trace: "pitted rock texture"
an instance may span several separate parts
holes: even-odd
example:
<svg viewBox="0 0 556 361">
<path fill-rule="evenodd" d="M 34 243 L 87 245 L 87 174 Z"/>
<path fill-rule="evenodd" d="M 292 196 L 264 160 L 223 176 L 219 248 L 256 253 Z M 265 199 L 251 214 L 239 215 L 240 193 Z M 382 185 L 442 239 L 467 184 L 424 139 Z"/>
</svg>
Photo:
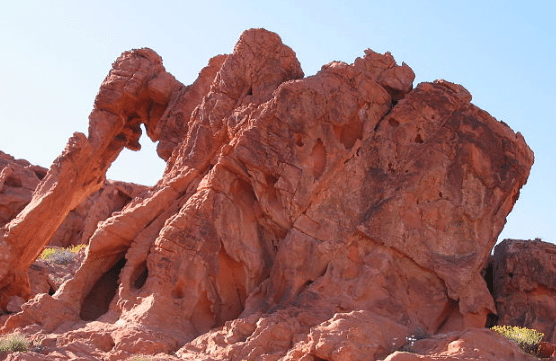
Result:
<svg viewBox="0 0 556 361">
<path fill-rule="evenodd" d="M 162 179 L 153 187 L 135 196 L 124 208 L 99 224 L 89 239 L 88 253 L 80 269 L 54 295 L 40 294 L 21 306 L 23 311 L 7 319 L 1 332 L 19 331 L 44 333 L 52 355 L 68 350 L 116 361 L 137 354 L 175 353 L 167 359 L 244 360 L 364 360 L 384 358 L 419 328 L 431 334 L 485 325 L 488 314 L 495 312 L 494 302 L 480 273 L 487 267 L 489 254 L 527 177 L 534 158 L 523 137 L 469 102 L 472 96 L 463 87 L 446 81 L 422 83 L 413 89 L 414 72 L 405 64 L 397 65 L 393 57 L 368 50 L 351 64 L 336 62 L 325 65 L 318 74 L 305 78 L 294 52 L 275 34 L 259 28 L 243 32 L 232 54 L 212 59 L 195 83 L 188 88 L 173 80 L 150 49 L 128 52 L 118 59 L 98 95 L 90 122 L 89 137 L 80 140 L 109 146 L 87 153 L 98 167 L 84 167 L 79 179 L 102 179 L 109 164 L 121 147 L 138 148 L 139 124 L 144 123 L 151 139 L 160 141 L 158 153 L 168 164 Z M 63 213 L 78 205 L 75 198 L 95 187 L 83 185 L 66 191 Z M 155 70 L 144 71 L 142 55 L 151 60 Z M 51 170 L 42 185 L 62 176 Z M 62 167 L 72 159 L 63 155 L 54 167 Z M 99 111 L 112 114 L 98 120 Z M 33 224 L 22 217 L 21 225 Z"/>
<path fill-rule="evenodd" d="M 551 243 L 544 242 L 538 239 L 534 240 L 513 240 L 507 239 L 496 246 L 492 259 L 492 270 L 493 292 L 495 299 L 499 324 L 533 328 L 545 334 L 545 340 L 556 344 L 556 246 Z"/>
</svg>

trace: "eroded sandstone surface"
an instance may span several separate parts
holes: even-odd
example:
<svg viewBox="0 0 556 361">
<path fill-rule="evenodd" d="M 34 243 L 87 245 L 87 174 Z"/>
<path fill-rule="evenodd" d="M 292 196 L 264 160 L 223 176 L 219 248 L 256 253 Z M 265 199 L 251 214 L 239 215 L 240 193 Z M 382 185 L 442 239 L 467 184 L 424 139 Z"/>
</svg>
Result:
<svg viewBox="0 0 556 361">
<path fill-rule="evenodd" d="M 483 276 L 491 250 L 529 174 L 534 158 L 522 136 L 471 103 L 471 95 L 464 87 L 442 80 L 413 85 L 414 73 L 406 64 L 398 65 L 389 53 L 381 54 L 368 50 L 351 64 L 331 62 L 315 75 L 306 78 L 294 53 L 276 34 L 260 29 L 243 32 L 232 54 L 214 57 L 192 85 L 186 87 L 164 70 L 160 57 L 150 49 L 128 51 L 118 58 L 100 90 L 90 117 L 88 136 L 76 133 L 35 190 L 29 204 L 3 227 L 1 237 L 0 282 L 2 307 L 13 297 L 31 298 L 6 320 L 1 332 L 19 331 L 44 337 L 43 356 L 55 361 L 85 355 L 99 359 L 120 360 L 139 354 L 158 354 L 165 359 L 244 360 L 364 360 L 384 358 L 405 344 L 407 337 L 422 329 L 430 335 L 486 326 L 487 316 L 497 310 Z M 168 162 L 163 178 L 153 187 L 126 192 L 116 189 L 124 198 L 78 236 L 90 245 L 80 269 L 52 295 L 44 293 L 31 297 L 25 272 L 44 246 L 51 241 L 69 213 L 103 186 L 107 169 L 123 148 L 138 149 L 142 123 L 152 141 L 159 141 L 158 154 Z M 91 209 L 106 203 L 93 201 Z M 45 231 L 37 232 L 39 222 Z"/>
</svg>

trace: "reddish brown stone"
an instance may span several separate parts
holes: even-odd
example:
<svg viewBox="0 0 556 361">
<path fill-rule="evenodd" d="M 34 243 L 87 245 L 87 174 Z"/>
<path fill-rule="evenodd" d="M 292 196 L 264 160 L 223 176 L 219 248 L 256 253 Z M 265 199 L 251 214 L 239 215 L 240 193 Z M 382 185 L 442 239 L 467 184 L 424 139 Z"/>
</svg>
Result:
<svg viewBox="0 0 556 361">
<path fill-rule="evenodd" d="M 368 50 L 352 64 L 336 62 L 325 65 L 317 75 L 305 78 L 294 53 L 277 35 L 262 29 L 244 31 L 232 54 L 212 60 L 195 84 L 186 88 L 163 71 L 154 53 L 124 53 L 101 88 L 90 120 L 90 139 L 110 146 L 90 153 L 96 161 L 117 156 L 109 142 L 118 140 L 137 149 L 139 123 L 145 123 L 149 137 L 162 142 L 158 153 L 169 162 L 163 177 L 155 186 L 142 192 L 97 226 L 89 239 L 89 248 L 81 269 L 52 296 L 40 294 L 21 306 L 23 312 L 10 316 L 1 331 L 43 332 L 56 341 L 52 352 L 90 353 L 112 361 L 136 354 L 177 353 L 165 359 L 260 360 L 365 360 L 385 357 L 417 330 L 435 333 L 484 326 L 487 314 L 495 312 L 494 302 L 481 275 L 497 237 L 529 173 L 534 158 L 523 137 L 470 103 L 471 96 L 463 87 L 442 80 L 413 87 L 414 72 L 406 65 L 398 66 L 392 56 Z M 75 181 L 80 187 L 68 189 L 57 217 L 62 220 L 84 191 L 94 191 L 82 181 L 104 177 L 104 168 L 85 168 Z M 72 163 L 71 157 L 63 156 L 53 169 L 48 185 L 63 177 L 55 169 Z M 100 108 L 125 117 L 96 118 Z M 21 226 L 33 228 L 33 222 L 23 216 Z M 120 133 L 101 133 L 104 127 L 120 129 Z M 23 295 L 8 282 L 11 294 Z M 44 196 L 44 186 L 34 194 Z M 175 135 L 162 135 L 167 128 Z M 29 204 L 29 211 L 41 207 Z"/>
<path fill-rule="evenodd" d="M 42 178 L 46 175 L 47 169 L 37 166 L 32 165 L 28 162 L 20 159 L 18 160 L 7 154 L 0 152 L 0 227 L 12 220 L 18 213 L 22 211 L 31 200 L 34 190 Z"/>
<path fill-rule="evenodd" d="M 505 240 L 496 246 L 492 257 L 493 285 L 493 293 L 496 303 L 499 324 L 533 328 L 545 334 L 545 341 L 556 342 L 556 335 L 554 331 L 556 326 L 556 245 L 537 240 Z"/>
<path fill-rule="evenodd" d="M 552 356 L 556 356 L 556 344 L 551 343 L 547 342 L 541 342 L 539 345 L 538 351 L 537 355 L 541 358 L 548 358 Z"/>
<path fill-rule="evenodd" d="M 29 284 L 26 272 L 29 266 L 49 242 L 70 211 L 74 209 L 92 193 L 98 191 L 104 183 L 106 171 L 124 147 L 136 150 L 140 148 L 138 140 L 141 133 L 140 124 L 143 123 L 148 131 L 155 128 L 159 118 L 168 105 L 169 97 L 179 85 L 171 75 L 165 72 L 160 57 L 150 49 L 141 49 L 124 53 L 115 63 L 112 70 L 104 81 L 95 100 L 95 107 L 90 116 L 89 133 L 87 137 L 80 133 L 75 133 L 68 143 L 61 156 L 56 159 L 46 175 L 38 185 L 29 204 L 9 223 L 4 226 L 0 236 L 0 306 L 5 307 L 9 298 L 15 295 L 26 298 L 30 296 Z"/>
</svg>

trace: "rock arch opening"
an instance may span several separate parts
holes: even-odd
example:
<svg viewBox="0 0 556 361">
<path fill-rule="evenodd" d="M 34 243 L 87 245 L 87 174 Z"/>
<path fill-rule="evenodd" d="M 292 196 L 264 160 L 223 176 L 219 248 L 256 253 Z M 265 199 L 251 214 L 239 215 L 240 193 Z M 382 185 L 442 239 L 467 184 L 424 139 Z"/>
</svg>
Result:
<svg viewBox="0 0 556 361">
<path fill-rule="evenodd" d="M 135 183 L 143 185 L 152 186 L 162 177 L 166 164 L 157 154 L 157 143 L 150 140 L 146 134 L 145 125 L 141 125 L 143 136 L 140 137 L 141 147 L 140 151 L 133 151 L 125 148 L 107 171 L 107 179 L 116 180 Z"/>
<path fill-rule="evenodd" d="M 81 307 L 80 318 L 85 321 L 92 321 L 96 320 L 103 315 L 109 310 L 109 306 L 116 294 L 119 284 L 119 275 L 126 262 L 125 258 L 122 258 L 111 268 L 100 277 L 86 297 Z"/>
</svg>

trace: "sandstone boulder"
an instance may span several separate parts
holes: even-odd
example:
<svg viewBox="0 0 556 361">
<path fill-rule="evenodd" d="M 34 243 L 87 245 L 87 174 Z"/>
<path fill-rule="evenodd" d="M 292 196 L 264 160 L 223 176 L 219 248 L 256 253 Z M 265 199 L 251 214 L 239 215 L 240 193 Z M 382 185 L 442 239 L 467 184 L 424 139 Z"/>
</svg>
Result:
<svg viewBox="0 0 556 361">
<path fill-rule="evenodd" d="M 23 311 L 8 318 L 1 332 L 17 330 L 45 333 L 53 354 L 64 350 L 118 361 L 134 354 L 176 353 L 171 359 L 242 360 L 359 360 L 385 358 L 418 329 L 432 334 L 485 325 L 488 316 L 496 307 L 481 273 L 487 266 L 489 254 L 528 176 L 534 158 L 523 137 L 472 104 L 470 93 L 461 86 L 445 81 L 422 83 L 413 89 L 414 72 L 405 64 L 397 65 L 393 57 L 368 50 L 351 64 L 336 62 L 325 65 L 318 74 L 305 78 L 294 53 L 277 35 L 261 28 L 244 31 L 232 54 L 213 59 L 192 86 L 186 88 L 164 72 L 159 57 L 150 50 L 127 52 L 118 59 L 99 93 L 90 120 L 89 137 L 77 136 L 38 188 L 30 204 L 1 240 L 11 256 L 16 228 L 25 240 L 35 225 L 32 214 L 51 200 L 57 223 L 48 225 L 53 233 L 70 210 L 76 207 L 85 195 L 97 190 L 106 169 L 122 147 L 137 148 L 141 122 L 152 140 L 162 140 L 157 153 L 169 163 L 161 181 L 141 193 L 95 228 L 83 265 L 54 295 L 40 294 L 21 306 Z M 26 295 L 5 277 L 6 290 L 21 297 Z M 62 171 L 73 164 L 80 164 L 82 172 L 71 177 Z M 72 183 L 63 194 L 56 192 L 56 183 Z M 10 257 L 0 265 L 9 274 Z"/>
<path fill-rule="evenodd" d="M 441 334 L 415 342 L 413 346 L 413 352 L 394 352 L 383 361 L 449 361 L 472 360 L 497 361 L 503 360 L 522 361 L 533 361 L 539 359 L 531 355 L 523 352 L 516 343 L 491 330 L 471 328 L 464 331 Z"/>
<path fill-rule="evenodd" d="M 539 239 L 531 240 L 512 240 L 506 239 L 495 247 L 492 262 L 493 295 L 495 300 L 499 324 L 533 328 L 545 334 L 545 340 L 556 344 L 556 246 L 551 243 L 543 242 Z"/>
</svg>

